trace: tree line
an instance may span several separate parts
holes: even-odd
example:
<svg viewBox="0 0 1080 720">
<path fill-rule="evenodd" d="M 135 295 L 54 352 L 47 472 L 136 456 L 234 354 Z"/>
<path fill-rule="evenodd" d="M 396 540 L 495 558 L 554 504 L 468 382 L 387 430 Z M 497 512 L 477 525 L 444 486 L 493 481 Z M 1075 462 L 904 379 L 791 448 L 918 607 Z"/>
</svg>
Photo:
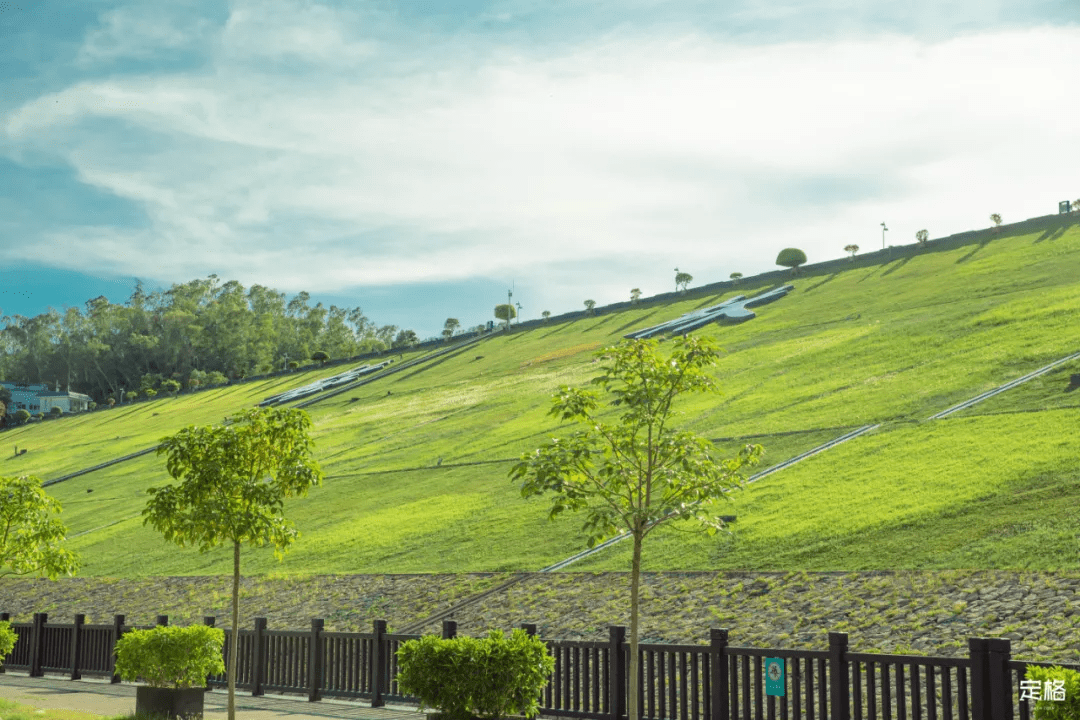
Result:
<svg viewBox="0 0 1080 720">
<path fill-rule="evenodd" d="M 359 308 L 309 306 L 309 293 L 301 292 L 286 302 L 285 294 L 257 284 L 246 290 L 238 281 L 220 282 L 212 273 L 207 279 L 174 285 L 166 291 L 147 294 L 139 281 L 125 305 L 110 303 L 104 295 L 85 302 L 85 309 L 69 308 L 62 314 L 53 309 L 34 317 L 3 316 L 4 327 L 0 332 L 0 378 L 16 383 L 60 385 L 103 402 L 121 392 L 171 391 L 177 383 L 189 388 L 297 366 L 317 353 L 328 358 L 342 358 L 415 344 L 416 333 L 393 325 L 376 326 Z"/>
</svg>

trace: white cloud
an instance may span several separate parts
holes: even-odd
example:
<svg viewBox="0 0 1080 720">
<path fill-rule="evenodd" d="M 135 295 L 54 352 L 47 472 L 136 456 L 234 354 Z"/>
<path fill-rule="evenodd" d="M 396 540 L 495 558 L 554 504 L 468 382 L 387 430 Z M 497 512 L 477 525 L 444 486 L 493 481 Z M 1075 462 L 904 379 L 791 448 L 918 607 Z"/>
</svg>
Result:
<svg viewBox="0 0 1080 720">
<path fill-rule="evenodd" d="M 778 248 L 798 244 L 815 260 L 840 256 L 848 241 L 871 249 L 885 219 L 891 244 L 908 243 L 923 226 L 935 237 L 990 223 L 983 218 L 996 209 L 1010 220 L 1053 212 L 1060 193 L 1077 195 L 1071 170 L 1079 160 L 1067 83 L 1080 58 L 1080 29 L 1051 27 L 968 36 L 927 45 L 896 35 L 853 41 L 739 47 L 696 35 L 681 37 L 617 34 L 561 57 L 541 60 L 528 48 L 474 48 L 472 38 L 447 41 L 414 58 L 415 44 L 395 48 L 367 33 L 365 24 L 388 21 L 304 5 L 236 9 L 213 44 L 206 70 L 89 79 L 25 105 L 2 124 L 9 143 L 54 152 L 76 167 L 83 181 L 143 205 L 153 223 L 147 230 L 56 229 L 50 263 L 144 275 L 149 264 L 178 279 L 215 273 L 288 290 L 526 274 L 573 297 L 586 293 L 601 303 L 623 299 L 633 285 L 652 293 L 671 289 L 671 267 L 685 265 L 700 283 L 771 268 Z M 154 42 L 178 48 L 191 33 L 154 25 L 146 8 L 107 16 L 105 28 L 87 38 L 84 58 L 147 53 Z M 400 228 L 400 243 L 365 245 L 364 236 L 381 228 Z M 588 290 L 575 290 L 564 267 L 549 263 L 570 260 L 588 263 L 573 282 L 591 282 Z M 607 275 L 599 268 L 615 257 L 623 264 Z"/>
</svg>

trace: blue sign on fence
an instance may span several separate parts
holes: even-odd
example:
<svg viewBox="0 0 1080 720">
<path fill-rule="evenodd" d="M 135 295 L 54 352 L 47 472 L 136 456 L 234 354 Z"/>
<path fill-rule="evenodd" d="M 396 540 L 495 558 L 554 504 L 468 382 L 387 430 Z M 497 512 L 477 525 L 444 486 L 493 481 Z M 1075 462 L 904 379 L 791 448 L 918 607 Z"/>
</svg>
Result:
<svg viewBox="0 0 1080 720">
<path fill-rule="evenodd" d="M 765 684 L 766 696 L 774 696 L 785 697 L 784 670 L 784 660 L 780 658 L 765 658 Z"/>
</svg>

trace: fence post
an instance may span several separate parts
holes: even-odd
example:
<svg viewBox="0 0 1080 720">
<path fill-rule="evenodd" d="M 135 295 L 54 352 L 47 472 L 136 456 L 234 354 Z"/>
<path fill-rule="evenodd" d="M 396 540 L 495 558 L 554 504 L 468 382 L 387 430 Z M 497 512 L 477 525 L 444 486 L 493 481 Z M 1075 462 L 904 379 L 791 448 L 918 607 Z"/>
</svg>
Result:
<svg viewBox="0 0 1080 720">
<path fill-rule="evenodd" d="M 848 650 L 848 633 L 829 632 L 830 698 L 831 717 L 837 720 L 850 720 L 850 674 L 846 657 Z"/>
<path fill-rule="evenodd" d="M 317 701 L 321 699 L 320 687 L 322 678 L 322 668 L 321 635 L 324 625 L 323 619 L 317 618 L 311 620 L 310 650 L 309 663 L 309 701 Z"/>
<path fill-rule="evenodd" d="M 5 612 L 6 613 L 0 613 L 0 622 L 7 622 L 10 618 L 10 614 Z M 6 657 L 1 659 L 3 661 L 0 665 L 0 673 L 5 673 L 5 666 L 8 658 Z"/>
<path fill-rule="evenodd" d="M 85 614 L 75 614 L 74 619 L 71 647 L 71 669 L 70 680 L 81 680 L 81 673 L 79 663 L 81 651 L 81 646 L 83 638 L 83 628 L 85 621 Z"/>
<path fill-rule="evenodd" d="M 443 639 L 454 639 L 457 635 L 457 622 L 450 620 L 444 620 L 442 623 L 442 635 Z"/>
<path fill-rule="evenodd" d="M 265 634 L 268 619 L 264 618 L 256 617 L 254 625 L 254 649 L 253 685 L 252 696 L 259 696 L 263 695 L 263 686 L 266 667 Z"/>
<path fill-rule="evenodd" d="M 120 676 L 115 673 L 116 652 L 115 652 L 117 644 L 123 633 L 123 628 L 125 619 L 125 615 L 117 614 L 114 617 L 112 636 L 111 669 L 114 671 L 110 682 L 114 684 L 121 682 Z"/>
<path fill-rule="evenodd" d="M 626 711 L 626 697 L 627 693 L 625 673 L 624 648 L 626 628 L 622 626 L 609 626 L 609 636 L 608 661 L 610 666 L 608 696 L 609 720 L 621 720 Z"/>
<path fill-rule="evenodd" d="M 387 624 L 386 620 L 374 620 L 373 625 L 373 637 L 371 666 L 372 670 L 372 690 L 371 707 L 381 707 L 385 706 L 384 694 L 389 692 L 390 677 L 388 671 L 390 657 L 388 650 L 389 641 L 385 639 Z"/>
<path fill-rule="evenodd" d="M 1011 641 L 1006 638 L 994 638 L 988 640 L 987 648 L 988 670 L 987 674 L 989 695 L 989 716 L 991 720 L 1013 720 L 1013 711 L 1011 674 L 1007 667 L 1011 654 Z"/>
<path fill-rule="evenodd" d="M 214 616 L 203 616 L 203 624 L 208 627 L 215 627 L 216 619 Z M 210 680 L 212 676 L 208 674 L 206 678 L 206 683 L 205 690 L 210 692 Z"/>
<path fill-rule="evenodd" d="M 42 663 L 42 654 L 44 635 L 44 626 L 47 619 L 47 613 L 35 613 L 33 620 L 30 666 L 29 677 L 39 677 L 43 676 Z"/>
<path fill-rule="evenodd" d="M 712 628 L 710 632 L 710 646 L 709 655 L 711 720 L 727 720 L 729 716 L 729 689 L 728 685 L 729 661 L 725 651 L 728 644 L 728 630 Z"/>
<path fill-rule="evenodd" d="M 988 690 L 988 640 L 984 638 L 969 638 L 969 648 L 971 675 L 970 682 L 971 720 L 989 720 L 987 696 Z"/>
</svg>

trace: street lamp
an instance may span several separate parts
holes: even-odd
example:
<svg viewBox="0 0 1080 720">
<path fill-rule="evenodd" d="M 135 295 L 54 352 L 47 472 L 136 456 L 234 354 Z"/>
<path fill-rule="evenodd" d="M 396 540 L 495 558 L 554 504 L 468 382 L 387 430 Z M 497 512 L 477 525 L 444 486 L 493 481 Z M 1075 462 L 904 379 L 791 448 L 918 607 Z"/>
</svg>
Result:
<svg viewBox="0 0 1080 720">
<path fill-rule="evenodd" d="M 882 222 L 881 225 L 883 229 L 883 249 L 885 249 L 885 233 L 888 229 L 886 226 L 885 222 Z"/>
</svg>

